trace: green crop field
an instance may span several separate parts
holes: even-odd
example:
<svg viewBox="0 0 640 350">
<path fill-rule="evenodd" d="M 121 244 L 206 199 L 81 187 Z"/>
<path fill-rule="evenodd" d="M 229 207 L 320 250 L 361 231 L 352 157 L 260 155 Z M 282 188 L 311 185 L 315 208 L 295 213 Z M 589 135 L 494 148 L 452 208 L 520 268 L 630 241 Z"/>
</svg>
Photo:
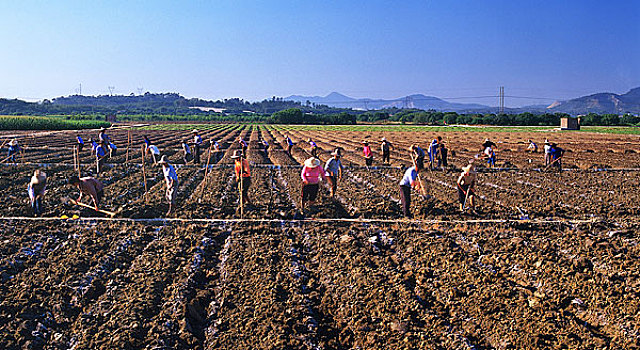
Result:
<svg viewBox="0 0 640 350">
<path fill-rule="evenodd" d="M 62 117 L 44 117 L 22 116 L 0 116 L 0 130 L 62 130 L 85 129 L 93 129 L 103 127 L 110 127 L 111 123 L 105 121 L 87 120 L 69 120 Z"/>
</svg>

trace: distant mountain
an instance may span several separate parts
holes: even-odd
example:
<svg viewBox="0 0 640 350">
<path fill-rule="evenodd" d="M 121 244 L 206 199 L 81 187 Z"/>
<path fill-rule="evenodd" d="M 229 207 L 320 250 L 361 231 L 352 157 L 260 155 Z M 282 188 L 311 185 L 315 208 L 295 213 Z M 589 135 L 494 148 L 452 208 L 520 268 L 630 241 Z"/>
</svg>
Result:
<svg viewBox="0 0 640 350">
<path fill-rule="evenodd" d="M 560 112 L 572 114 L 585 114 L 590 113 L 607 114 L 640 113 L 640 87 L 631 90 L 625 94 L 620 95 L 612 93 L 599 93 L 581 97 L 565 101 L 558 101 L 547 107 L 547 110 L 553 112 Z"/>
<path fill-rule="evenodd" d="M 332 107 L 345 108 L 350 108 L 364 110 L 391 108 L 414 108 L 426 110 L 451 111 L 461 112 L 465 111 L 488 110 L 492 108 L 484 105 L 474 104 L 452 103 L 436 97 L 417 94 L 407 96 L 395 99 L 374 99 L 366 98 L 356 99 L 336 92 L 332 92 L 326 96 L 308 96 L 294 95 L 283 98 L 286 100 L 291 100 L 306 104 L 308 100 L 309 103 L 322 104 Z"/>
</svg>

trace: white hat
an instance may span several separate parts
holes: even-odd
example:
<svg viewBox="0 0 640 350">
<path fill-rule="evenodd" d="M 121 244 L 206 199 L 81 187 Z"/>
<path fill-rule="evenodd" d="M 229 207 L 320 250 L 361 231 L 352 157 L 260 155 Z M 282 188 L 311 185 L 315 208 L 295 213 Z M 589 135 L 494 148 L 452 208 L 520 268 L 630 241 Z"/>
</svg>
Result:
<svg viewBox="0 0 640 350">
<path fill-rule="evenodd" d="M 35 170 L 34 174 L 31 179 L 30 183 L 33 185 L 38 184 L 45 182 L 46 178 L 46 174 L 45 172 L 38 169 L 39 170 Z"/>
<path fill-rule="evenodd" d="M 242 150 L 235 150 L 233 155 L 230 157 L 233 159 L 241 158 L 243 155 Z"/>
<path fill-rule="evenodd" d="M 314 157 L 311 157 L 304 162 L 304 165 L 309 168 L 313 168 L 318 167 L 321 163 L 319 159 Z"/>
<path fill-rule="evenodd" d="M 475 172 L 474 169 L 474 165 L 471 163 L 466 166 L 462 167 L 463 172 L 468 173 Z"/>
<path fill-rule="evenodd" d="M 193 133 L 197 133 L 200 132 L 196 129 L 193 129 L 192 132 Z"/>
<path fill-rule="evenodd" d="M 339 153 L 341 153 L 339 148 L 337 148 L 330 154 L 332 155 L 336 155 L 341 156 L 341 154 Z"/>
<path fill-rule="evenodd" d="M 549 144 L 550 143 L 548 139 L 545 139 L 544 144 Z"/>
<path fill-rule="evenodd" d="M 16 146 L 18 143 L 16 139 L 12 139 L 8 144 L 10 146 Z"/>
<path fill-rule="evenodd" d="M 387 141 L 385 137 L 382 137 L 381 141 L 384 141 L 382 142 Z"/>
<path fill-rule="evenodd" d="M 168 164 L 169 162 L 167 155 L 163 155 L 160 160 L 159 162 L 158 160 L 158 164 Z"/>
<path fill-rule="evenodd" d="M 490 142 L 490 140 L 491 139 L 487 138 L 486 137 L 485 142 Z"/>
</svg>

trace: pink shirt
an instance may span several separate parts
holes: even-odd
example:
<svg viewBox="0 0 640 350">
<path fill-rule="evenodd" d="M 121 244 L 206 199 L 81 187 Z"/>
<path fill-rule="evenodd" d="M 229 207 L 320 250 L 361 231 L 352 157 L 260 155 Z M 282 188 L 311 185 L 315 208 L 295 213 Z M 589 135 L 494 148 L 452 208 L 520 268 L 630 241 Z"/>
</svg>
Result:
<svg viewBox="0 0 640 350">
<path fill-rule="evenodd" d="M 305 181 L 306 181 L 310 184 L 316 184 L 319 182 L 319 178 L 321 177 L 326 180 L 325 173 L 325 172 L 322 166 L 318 166 L 313 168 L 309 168 L 305 166 L 302 169 L 301 176 L 304 182 Z"/>
<path fill-rule="evenodd" d="M 371 155 L 371 150 L 370 146 L 364 146 L 363 153 L 364 157 L 370 157 Z"/>
</svg>

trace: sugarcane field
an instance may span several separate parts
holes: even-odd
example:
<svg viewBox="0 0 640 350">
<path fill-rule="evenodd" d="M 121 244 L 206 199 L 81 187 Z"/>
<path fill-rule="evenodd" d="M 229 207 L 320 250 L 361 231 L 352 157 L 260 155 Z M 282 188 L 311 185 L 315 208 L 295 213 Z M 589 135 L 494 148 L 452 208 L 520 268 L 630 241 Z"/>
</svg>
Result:
<svg viewBox="0 0 640 350">
<path fill-rule="evenodd" d="M 0 131 L 3 158 L 0 169 L 0 349 L 490 349 L 635 349 L 640 347 L 640 248 L 638 244 L 640 228 L 640 143 L 636 134 L 546 129 L 473 128 L 402 126 L 316 126 L 222 123 L 129 123 L 108 128 L 60 131 Z"/>
</svg>

